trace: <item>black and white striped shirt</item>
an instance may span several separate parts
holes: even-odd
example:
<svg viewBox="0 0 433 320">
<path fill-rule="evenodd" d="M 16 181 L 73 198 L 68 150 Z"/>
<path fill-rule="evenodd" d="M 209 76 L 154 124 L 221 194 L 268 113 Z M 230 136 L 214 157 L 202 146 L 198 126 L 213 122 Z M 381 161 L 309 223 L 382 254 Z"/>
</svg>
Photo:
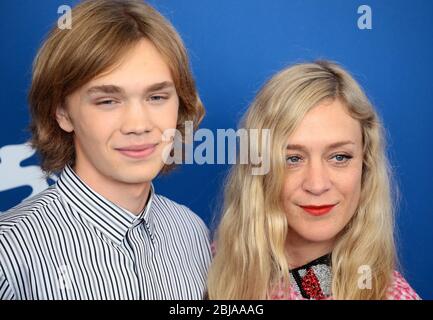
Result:
<svg viewBox="0 0 433 320">
<path fill-rule="evenodd" d="M 208 266 L 210 262 L 209 232 L 202 220 L 189 209 L 155 193 L 152 186 L 149 201 L 141 215 L 137 216 L 117 206 L 92 190 L 76 175 L 70 167 L 66 167 L 56 184 L 34 197 L 0 215 L 0 299 L 201 299 L 204 293 Z"/>
</svg>

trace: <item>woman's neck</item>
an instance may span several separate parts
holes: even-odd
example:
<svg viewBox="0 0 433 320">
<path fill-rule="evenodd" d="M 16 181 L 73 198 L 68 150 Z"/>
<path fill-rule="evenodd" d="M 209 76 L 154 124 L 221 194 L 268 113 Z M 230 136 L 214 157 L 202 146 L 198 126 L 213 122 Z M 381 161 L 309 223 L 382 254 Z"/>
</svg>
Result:
<svg viewBox="0 0 433 320">
<path fill-rule="evenodd" d="M 334 247 L 334 239 L 328 241 L 318 242 L 313 242 L 293 237 L 288 237 L 286 241 L 286 251 L 289 263 L 289 268 L 292 269 L 300 267 L 320 257 L 332 252 L 332 248 Z"/>
</svg>

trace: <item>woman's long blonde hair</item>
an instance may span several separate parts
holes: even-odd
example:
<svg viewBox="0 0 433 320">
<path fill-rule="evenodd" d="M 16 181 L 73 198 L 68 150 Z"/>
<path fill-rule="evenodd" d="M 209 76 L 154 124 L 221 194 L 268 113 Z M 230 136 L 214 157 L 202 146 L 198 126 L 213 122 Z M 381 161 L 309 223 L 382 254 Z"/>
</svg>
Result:
<svg viewBox="0 0 433 320">
<path fill-rule="evenodd" d="M 332 295 L 334 299 L 384 299 L 396 262 L 393 232 L 393 211 L 390 186 L 390 173 L 386 155 L 383 130 L 377 114 L 358 83 L 339 65 L 327 61 L 299 64 L 286 69 L 275 75 L 260 91 L 241 122 L 241 126 L 246 129 L 271 129 L 270 153 L 270 172 L 265 175 L 251 175 L 252 164 L 237 164 L 233 166 L 226 184 L 224 210 L 215 238 L 216 255 L 210 269 L 208 284 L 209 299 L 268 299 L 273 288 L 289 285 L 289 263 L 287 259 L 285 245 L 287 230 L 286 215 L 282 207 L 281 195 L 286 170 L 285 157 L 286 141 L 308 111 L 325 99 L 340 99 L 347 108 L 349 114 L 361 123 L 363 139 L 363 169 L 360 201 L 353 218 L 339 235 L 332 253 Z M 371 271 L 371 288 L 360 287 L 362 266 L 368 266 Z M 251 149 L 260 150 L 260 137 L 251 137 Z"/>
</svg>

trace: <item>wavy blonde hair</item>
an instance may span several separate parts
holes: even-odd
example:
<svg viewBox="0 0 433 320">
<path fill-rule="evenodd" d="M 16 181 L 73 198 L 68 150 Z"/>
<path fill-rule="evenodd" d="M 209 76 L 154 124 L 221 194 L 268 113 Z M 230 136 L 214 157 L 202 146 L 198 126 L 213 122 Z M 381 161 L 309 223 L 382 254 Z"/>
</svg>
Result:
<svg viewBox="0 0 433 320">
<path fill-rule="evenodd" d="M 251 164 L 238 164 L 233 166 L 226 184 L 224 210 L 215 238 L 216 253 L 210 269 L 208 281 L 208 294 L 210 299 L 267 299 L 276 287 L 289 285 L 289 262 L 286 255 L 285 242 L 288 230 L 286 216 L 282 204 L 281 197 L 286 169 L 285 158 L 286 141 L 308 111 L 316 106 L 325 99 L 340 99 L 346 107 L 349 114 L 361 124 L 363 140 L 363 165 L 361 195 L 357 209 L 352 219 L 339 235 L 332 253 L 332 295 L 334 299 L 384 299 L 396 262 L 393 228 L 393 210 L 390 186 L 390 171 L 386 155 L 383 129 L 377 114 L 358 83 L 339 65 L 326 61 L 318 61 L 313 63 L 298 64 L 282 71 L 269 80 L 259 92 L 241 122 L 241 126 L 247 129 L 270 129 L 272 136 L 270 146 L 271 157 L 270 172 L 266 175 L 251 175 Z M 358 269 L 364 265 L 370 266 L 372 273 L 372 289 L 359 289 L 358 284 L 360 276 Z M 260 150 L 260 136 L 252 140 L 250 148 Z"/>
</svg>

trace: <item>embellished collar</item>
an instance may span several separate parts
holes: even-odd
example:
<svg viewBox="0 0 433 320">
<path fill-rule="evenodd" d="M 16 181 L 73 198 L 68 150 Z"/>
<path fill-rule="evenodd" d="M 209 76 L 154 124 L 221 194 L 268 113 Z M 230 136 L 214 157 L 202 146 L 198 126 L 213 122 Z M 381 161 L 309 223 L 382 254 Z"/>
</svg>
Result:
<svg viewBox="0 0 433 320">
<path fill-rule="evenodd" d="M 300 267 L 290 270 L 290 279 L 293 284 L 294 290 L 307 299 L 314 299 L 319 300 L 328 298 L 331 294 L 332 283 L 331 260 L 331 254 L 326 254 Z"/>
</svg>

